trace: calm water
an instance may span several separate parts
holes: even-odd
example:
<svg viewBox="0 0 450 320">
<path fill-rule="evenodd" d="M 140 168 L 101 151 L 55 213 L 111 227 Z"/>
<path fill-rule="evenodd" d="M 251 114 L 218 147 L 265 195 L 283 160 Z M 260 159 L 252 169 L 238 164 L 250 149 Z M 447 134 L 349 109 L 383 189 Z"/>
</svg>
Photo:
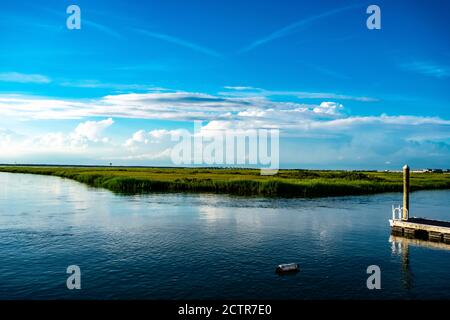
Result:
<svg viewBox="0 0 450 320">
<path fill-rule="evenodd" d="M 246 198 L 212 195 L 159 194 L 132 196 L 119 196 L 105 190 L 89 188 L 76 182 L 54 177 L 0 173 L 0 299 L 43 299 L 66 298 L 98 299 L 123 298 L 177 299 L 186 298 L 269 298 L 330 299 L 340 298 L 369 299 L 401 298 L 405 299 L 450 298 L 450 250 L 429 248 L 411 243 L 394 244 L 389 241 L 390 206 L 401 202 L 401 194 L 318 199 L 274 199 Z M 412 193 L 412 214 L 450 220 L 450 190 Z M 73 264 L 80 265 L 82 276 L 82 290 L 66 290 L 66 267 Z M 375 264 L 381 267 L 381 290 L 368 290 L 366 286 L 366 267 Z M 278 263 L 299 262 L 302 272 L 292 276 L 278 276 L 273 271 Z"/>
</svg>

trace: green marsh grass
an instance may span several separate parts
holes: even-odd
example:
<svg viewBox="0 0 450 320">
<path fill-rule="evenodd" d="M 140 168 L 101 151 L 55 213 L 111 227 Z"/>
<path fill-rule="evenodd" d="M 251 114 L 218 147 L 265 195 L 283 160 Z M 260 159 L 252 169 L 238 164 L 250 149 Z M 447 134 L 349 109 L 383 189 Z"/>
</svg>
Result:
<svg viewBox="0 0 450 320">
<path fill-rule="evenodd" d="M 114 192 L 131 194 L 153 192 L 198 192 L 219 193 L 248 196 L 285 197 L 315 197 L 371 194 L 387 192 L 402 192 L 402 173 L 392 172 L 357 171 L 288 170 L 280 170 L 276 176 L 261 176 L 258 169 L 223 169 L 201 168 L 153 168 L 131 167 L 82 167 L 18 166 L 2 166 L 0 171 L 5 172 L 48 175 L 71 179 L 95 187 L 104 188 Z M 411 190 L 450 189 L 450 175 L 441 173 L 411 173 Z"/>
</svg>

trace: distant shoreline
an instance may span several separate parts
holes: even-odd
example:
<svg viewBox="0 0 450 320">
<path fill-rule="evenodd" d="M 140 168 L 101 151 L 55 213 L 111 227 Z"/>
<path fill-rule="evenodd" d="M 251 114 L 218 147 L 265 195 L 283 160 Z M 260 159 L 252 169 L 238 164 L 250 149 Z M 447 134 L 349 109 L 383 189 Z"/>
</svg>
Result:
<svg viewBox="0 0 450 320">
<path fill-rule="evenodd" d="M 117 193 L 136 194 L 154 192 L 173 192 L 212 193 L 249 196 L 278 197 L 297 197 L 304 198 L 371 194 L 402 191 L 402 174 L 397 172 L 325 170 L 308 170 L 282 169 L 276 176 L 261 176 L 258 169 L 241 169 L 150 167 L 76 166 L 59 166 L 43 165 L 9 166 L 1 165 L 0 172 L 48 175 L 71 179 L 95 187 L 104 188 Z M 411 173 L 411 191 L 442 189 L 450 189 L 450 175 L 441 173 Z"/>
</svg>

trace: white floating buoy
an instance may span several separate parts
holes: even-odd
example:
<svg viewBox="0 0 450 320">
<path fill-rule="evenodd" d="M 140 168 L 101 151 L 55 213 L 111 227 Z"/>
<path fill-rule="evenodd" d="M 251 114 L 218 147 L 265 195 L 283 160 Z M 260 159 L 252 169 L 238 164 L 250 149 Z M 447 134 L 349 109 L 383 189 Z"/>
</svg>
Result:
<svg viewBox="0 0 450 320">
<path fill-rule="evenodd" d="M 276 269 L 276 273 L 289 273 L 298 272 L 299 270 L 299 265 L 296 263 L 290 263 L 286 264 L 282 264 L 278 265 Z"/>
</svg>

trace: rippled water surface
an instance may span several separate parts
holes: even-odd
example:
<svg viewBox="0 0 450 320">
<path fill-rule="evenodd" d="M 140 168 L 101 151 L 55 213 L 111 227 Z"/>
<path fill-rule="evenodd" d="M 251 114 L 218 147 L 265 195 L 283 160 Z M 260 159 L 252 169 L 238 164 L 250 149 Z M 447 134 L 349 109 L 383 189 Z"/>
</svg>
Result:
<svg viewBox="0 0 450 320">
<path fill-rule="evenodd" d="M 401 203 L 401 194 L 315 199 L 270 199 L 234 197 L 219 195 L 158 194 L 130 196 L 116 195 L 106 190 L 89 188 L 80 183 L 56 177 L 0 173 L 0 299 L 52 299 L 56 298 L 95 299 L 121 298 L 125 299 L 270 298 L 328 299 L 343 298 L 368 299 L 379 298 L 450 298 L 450 250 L 446 248 L 430 248 L 424 244 L 415 244 L 410 241 L 390 242 L 388 220 L 391 214 L 391 205 Z M 413 215 L 450 220 L 450 191 L 424 191 L 411 194 L 411 211 Z M 82 290 L 66 289 L 66 267 L 74 264 L 80 266 Z M 366 286 L 368 265 L 378 265 L 381 269 L 381 290 L 368 290 Z M 302 270 L 294 276 L 279 276 L 274 273 L 276 264 L 298 262 Z"/>
</svg>

